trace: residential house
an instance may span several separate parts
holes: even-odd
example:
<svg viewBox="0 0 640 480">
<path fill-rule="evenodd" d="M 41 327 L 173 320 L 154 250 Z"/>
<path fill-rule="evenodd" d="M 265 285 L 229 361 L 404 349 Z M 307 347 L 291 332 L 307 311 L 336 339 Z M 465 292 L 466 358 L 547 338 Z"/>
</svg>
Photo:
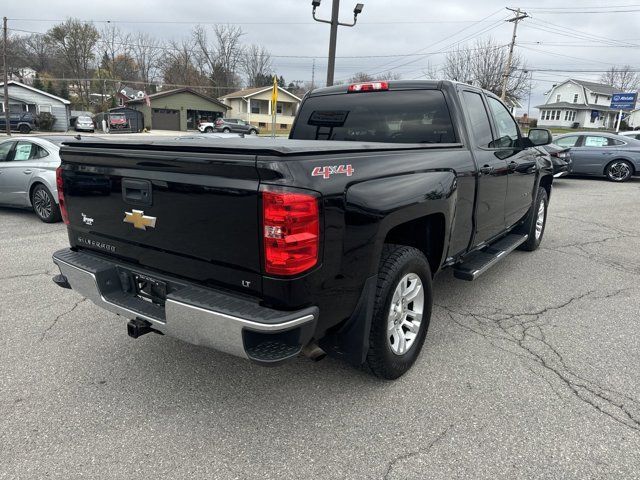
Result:
<svg viewBox="0 0 640 480">
<path fill-rule="evenodd" d="M 205 95 L 190 88 L 181 88 L 159 92 L 137 99 L 128 101 L 127 106 L 143 113 L 144 119 L 144 127 L 148 129 L 165 130 L 176 130 L 183 131 L 196 129 L 200 121 L 213 121 L 219 117 L 223 117 L 230 107 L 216 99 Z"/>
<path fill-rule="evenodd" d="M 630 129 L 636 130 L 636 129 L 640 130 L 640 109 L 636 109 L 630 112 L 629 113 L 627 119 L 626 117 L 627 124 Z M 623 119 L 624 121 L 624 116 Z"/>
<path fill-rule="evenodd" d="M 30 112 L 36 115 L 45 112 L 51 113 L 55 117 L 55 121 L 52 127 L 52 131 L 66 131 L 69 127 L 71 114 L 70 107 L 70 101 L 16 81 L 7 82 L 9 101 L 9 111 L 15 113 L 26 112 Z M 2 103 L 2 112 L 4 112 L 4 84 L 0 82 L 0 100 Z"/>
<path fill-rule="evenodd" d="M 246 89 L 227 94 L 219 99 L 231 108 L 228 117 L 241 119 L 260 128 L 271 128 L 273 106 L 271 99 L 273 86 Z M 276 114 L 276 129 L 281 130 L 290 130 L 300 103 L 301 99 L 285 89 L 278 87 L 279 91 L 277 105 L 275 106 Z"/>
<path fill-rule="evenodd" d="M 23 67 L 15 70 L 9 73 L 9 80 L 17 81 L 27 85 L 32 85 L 37 73 L 33 68 L 27 67 Z"/>
<path fill-rule="evenodd" d="M 143 90 L 136 89 L 129 87 L 125 85 L 121 85 L 115 95 L 116 100 L 118 105 L 122 106 L 126 105 L 129 101 L 133 100 L 137 100 L 144 99 L 145 93 Z"/>
<path fill-rule="evenodd" d="M 545 103 L 536 107 L 540 112 L 537 125 L 543 127 L 582 128 L 614 128 L 617 117 L 618 111 L 610 108 L 611 98 L 615 91 L 614 87 L 604 84 L 573 79 L 569 79 L 552 87 L 548 93 Z"/>
</svg>

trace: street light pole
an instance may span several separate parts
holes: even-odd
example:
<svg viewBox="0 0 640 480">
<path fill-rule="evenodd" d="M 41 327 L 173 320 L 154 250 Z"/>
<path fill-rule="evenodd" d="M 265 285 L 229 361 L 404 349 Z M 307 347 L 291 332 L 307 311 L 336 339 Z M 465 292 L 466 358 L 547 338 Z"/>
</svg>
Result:
<svg viewBox="0 0 640 480">
<path fill-rule="evenodd" d="M 362 3 L 358 3 L 354 9 L 354 18 L 352 23 L 343 23 L 339 21 L 340 0 L 333 0 L 331 20 L 320 19 L 316 17 L 316 8 L 320 6 L 322 0 L 312 0 L 313 11 L 312 12 L 313 19 L 318 22 L 331 24 L 328 62 L 327 75 L 327 86 L 333 85 L 334 80 L 335 62 L 337 43 L 337 38 L 338 26 L 343 26 L 352 27 L 356 25 L 357 17 L 362 11 L 364 6 Z"/>
<path fill-rule="evenodd" d="M 6 128 L 6 133 L 9 137 L 11 135 L 10 116 L 9 107 L 8 84 L 8 76 L 7 53 L 7 43 L 8 39 L 7 30 L 7 17 L 3 17 L 3 63 L 4 99 L 4 112 Z"/>
</svg>

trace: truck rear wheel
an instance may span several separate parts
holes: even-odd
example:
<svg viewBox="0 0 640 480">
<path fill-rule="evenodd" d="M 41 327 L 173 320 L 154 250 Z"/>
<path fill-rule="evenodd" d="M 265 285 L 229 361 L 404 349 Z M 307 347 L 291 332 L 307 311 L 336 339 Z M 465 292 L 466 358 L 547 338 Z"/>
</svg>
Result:
<svg viewBox="0 0 640 480">
<path fill-rule="evenodd" d="M 379 270 L 366 365 L 373 374 L 384 379 L 396 379 L 408 371 L 419 356 L 428 330 L 432 304 L 432 280 L 428 261 L 420 250 L 412 247 L 388 244 L 384 246 Z"/>
</svg>

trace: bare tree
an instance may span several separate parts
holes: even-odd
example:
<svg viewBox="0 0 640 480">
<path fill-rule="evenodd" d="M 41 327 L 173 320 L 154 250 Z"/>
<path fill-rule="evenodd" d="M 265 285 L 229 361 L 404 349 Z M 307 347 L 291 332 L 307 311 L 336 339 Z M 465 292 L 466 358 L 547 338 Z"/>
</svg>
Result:
<svg viewBox="0 0 640 480">
<path fill-rule="evenodd" d="M 68 67 L 75 80 L 80 104 L 84 106 L 89 106 L 89 80 L 94 58 L 94 51 L 99 38 L 99 32 L 92 23 L 82 22 L 76 19 L 69 19 L 64 22 L 53 27 L 47 32 L 47 39 L 60 55 Z"/>
<path fill-rule="evenodd" d="M 180 41 L 173 40 L 164 46 L 165 51 L 164 55 L 159 59 L 159 69 L 162 75 L 164 82 L 174 85 L 183 85 L 196 87 L 210 84 L 210 81 L 203 72 L 200 66 L 199 61 L 196 55 L 197 51 L 196 46 L 192 39 L 184 39 Z"/>
<path fill-rule="evenodd" d="M 146 90 L 156 77 L 158 71 L 161 55 L 161 47 L 156 38 L 144 33 L 140 33 L 134 38 L 131 51 L 132 55 L 138 68 L 138 75 L 144 85 Z"/>
<path fill-rule="evenodd" d="M 56 61 L 55 52 L 51 45 L 43 34 L 33 34 L 22 38 L 22 42 L 24 47 L 26 58 L 29 66 L 38 72 L 51 72 L 54 68 Z"/>
<path fill-rule="evenodd" d="M 490 91 L 497 95 L 501 95 L 503 76 L 506 67 L 508 53 L 504 47 L 498 44 L 491 38 L 477 40 L 473 46 L 461 47 L 446 55 L 445 61 L 442 71 L 442 77 L 446 79 L 455 80 L 471 84 Z M 523 59 L 519 54 L 514 53 L 507 83 L 507 98 L 513 100 L 523 98 L 528 91 L 528 76 Z"/>
<path fill-rule="evenodd" d="M 383 75 L 373 76 L 365 72 L 358 72 L 347 80 L 347 83 L 358 83 L 375 81 L 396 80 L 401 78 L 400 74 L 394 72 L 394 73 L 389 72 Z"/>
<path fill-rule="evenodd" d="M 640 86 L 640 74 L 633 71 L 629 64 L 622 67 L 612 67 L 600 77 L 601 84 L 602 83 L 613 86 L 619 93 L 628 92 L 634 92 L 639 90 Z"/>
<path fill-rule="evenodd" d="M 213 95 L 220 96 L 226 93 L 233 88 L 239 88 L 241 82 L 238 73 L 244 49 L 241 43 L 241 37 L 245 34 L 240 27 L 228 25 L 215 25 L 213 29 L 214 39 L 210 42 L 205 28 L 201 26 L 195 26 L 193 33 L 193 37 L 200 59 L 200 65 L 206 68 L 206 73 L 209 77 L 214 88 Z"/>
<path fill-rule="evenodd" d="M 247 87 L 257 87 L 264 86 L 264 79 L 272 75 L 273 70 L 270 53 L 264 46 L 260 46 L 253 44 L 245 49 L 241 61 L 243 71 L 245 75 Z"/>
</svg>

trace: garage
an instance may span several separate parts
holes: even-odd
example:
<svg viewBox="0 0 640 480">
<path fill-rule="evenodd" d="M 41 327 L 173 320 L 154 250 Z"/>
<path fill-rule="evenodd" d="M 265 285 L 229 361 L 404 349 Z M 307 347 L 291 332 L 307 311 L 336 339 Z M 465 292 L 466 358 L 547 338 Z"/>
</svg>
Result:
<svg viewBox="0 0 640 480">
<path fill-rule="evenodd" d="M 160 130 L 180 130 L 180 114 L 179 110 L 167 109 L 155 109 L 155 107 L 152 111 L 152 128 Z"/>
<path fill-rule="evenodd" d="M 197 128 L 198 121 L 202 119 L 213 119 L 224 116 L 231 108 L 218 100 L 187 87 L 163 91 L 148 95 L 144 98 L 137 99 L 127 102 L 127 108 L 136 110 L 143 114 L 144 127 L 148 130 L 162 130 L 185 131 Z"/>
</svg>

